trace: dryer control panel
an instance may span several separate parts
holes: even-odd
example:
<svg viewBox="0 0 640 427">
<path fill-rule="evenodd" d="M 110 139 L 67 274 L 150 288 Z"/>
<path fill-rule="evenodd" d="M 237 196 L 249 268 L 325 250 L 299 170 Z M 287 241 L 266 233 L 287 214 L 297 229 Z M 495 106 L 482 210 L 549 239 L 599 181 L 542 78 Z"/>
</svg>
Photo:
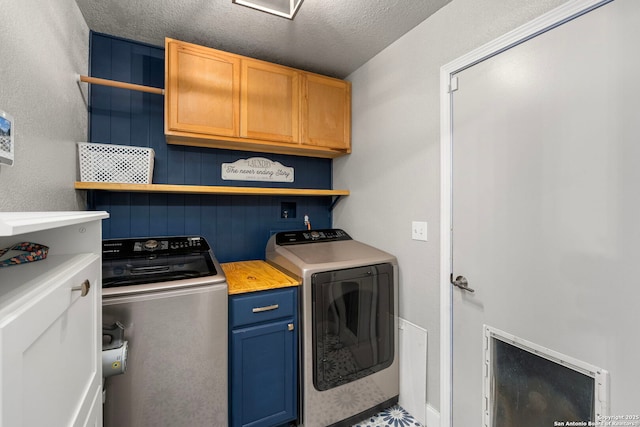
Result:
<svg viewBox="0 0 640 427">
<path fill-rule="evenodd" d="M 318 230 L 305 230 L 281 232 L 276 234 L 276 244 L 282 246 L 287 245 L 324 242 L 333 241 L 352 240 L 352 238 L 344 231 L 340 229 L 320 229 Z"/>
</svg>

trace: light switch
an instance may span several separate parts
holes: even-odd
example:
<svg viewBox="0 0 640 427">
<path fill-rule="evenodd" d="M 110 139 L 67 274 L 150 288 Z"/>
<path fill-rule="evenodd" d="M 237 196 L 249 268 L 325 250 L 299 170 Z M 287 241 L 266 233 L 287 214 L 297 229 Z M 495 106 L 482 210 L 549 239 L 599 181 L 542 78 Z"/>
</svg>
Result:
<svg viewBox="0 0 640 427">
<path fill-rule="evenodd" d="M 412 239 L 415 240 L 423 241 L 427 241 L 427 222 L 417 221 L 413 221 L 412 224 Z"/>
</svg>

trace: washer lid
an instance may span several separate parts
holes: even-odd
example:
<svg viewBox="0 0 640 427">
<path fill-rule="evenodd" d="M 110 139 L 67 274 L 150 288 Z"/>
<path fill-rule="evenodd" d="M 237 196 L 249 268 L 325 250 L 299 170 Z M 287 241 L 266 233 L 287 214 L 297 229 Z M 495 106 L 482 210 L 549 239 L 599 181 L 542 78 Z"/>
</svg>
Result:
<svg viewBox="0 0 640 427">
<path fill-rule="evenodd" d="M 177 236 L 173 237 L 119 239 L 103 240 L 103 260 L 102 264 L 103 288 L 129 286 L 144 284 L 217 276 L 224 282 L 224 275 L 213 255 L 208 244 L 204 238 L 197 236 Z"/>
</svg>

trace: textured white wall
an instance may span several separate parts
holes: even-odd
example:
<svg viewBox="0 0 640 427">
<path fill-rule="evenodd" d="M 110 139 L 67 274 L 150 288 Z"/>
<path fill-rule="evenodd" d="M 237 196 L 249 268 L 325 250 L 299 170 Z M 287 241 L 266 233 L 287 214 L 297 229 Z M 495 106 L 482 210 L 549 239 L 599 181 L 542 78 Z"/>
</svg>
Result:
<svg viewBox="0 0 640 427">
<path fill-rule="evenodd" d="M 0 109 L 14 116 L 15 165 L 11 167 L 0 165 L 0 211 L 78 210 L 85 209 L 82 197 L 73 189 L 77 167 L 76 142 L 87 140 L 87 88 L 77 83 L 76 74 L 86 74 L 88 69 L 88 44 L 89 30 L 74 0 L 21 0 L 2 2 L 0 33 Z"/>
<path fill-rule="evenodd" d="M 558 6 L 567 0 L 454 0 L 349 76 L 353 84 L 353 154 L 334 161 L 334 188 L 348 188 L 352 194 L 338 203 L 334 211 L 334 225 L 348 231 L 353 237 L 395 254 L 399 258 L 400 276 L 400 317 L 427 330 L 429 339 L 427 362 L 427 401 L 436 409 L 440 407 L 439 386 L 440 319 L 439 306 L 439 237 L 440 185 L 439 72 L 441 66 Z M 428 221 L 428 242 L 411 241 L 411 224 L 413 220 Z"/>
</svg>

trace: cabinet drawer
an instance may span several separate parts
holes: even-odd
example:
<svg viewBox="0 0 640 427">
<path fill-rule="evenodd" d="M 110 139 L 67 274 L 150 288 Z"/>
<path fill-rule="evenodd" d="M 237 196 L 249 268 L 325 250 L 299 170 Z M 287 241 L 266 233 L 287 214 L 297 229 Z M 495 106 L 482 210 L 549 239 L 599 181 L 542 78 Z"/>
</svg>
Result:
<svg viewBox="0 0 640 427">
<path fill-rule="evenodd" d="M 256 292 L 252 293 L 233 296 L 230 299 L 230 327 L 233 328 L 244 325 L 258 323 L 280 318 L 294 315 L 297 307 L 296 292 L 296 288 L 288 288 L 282 289 Z"/>
</svg>

